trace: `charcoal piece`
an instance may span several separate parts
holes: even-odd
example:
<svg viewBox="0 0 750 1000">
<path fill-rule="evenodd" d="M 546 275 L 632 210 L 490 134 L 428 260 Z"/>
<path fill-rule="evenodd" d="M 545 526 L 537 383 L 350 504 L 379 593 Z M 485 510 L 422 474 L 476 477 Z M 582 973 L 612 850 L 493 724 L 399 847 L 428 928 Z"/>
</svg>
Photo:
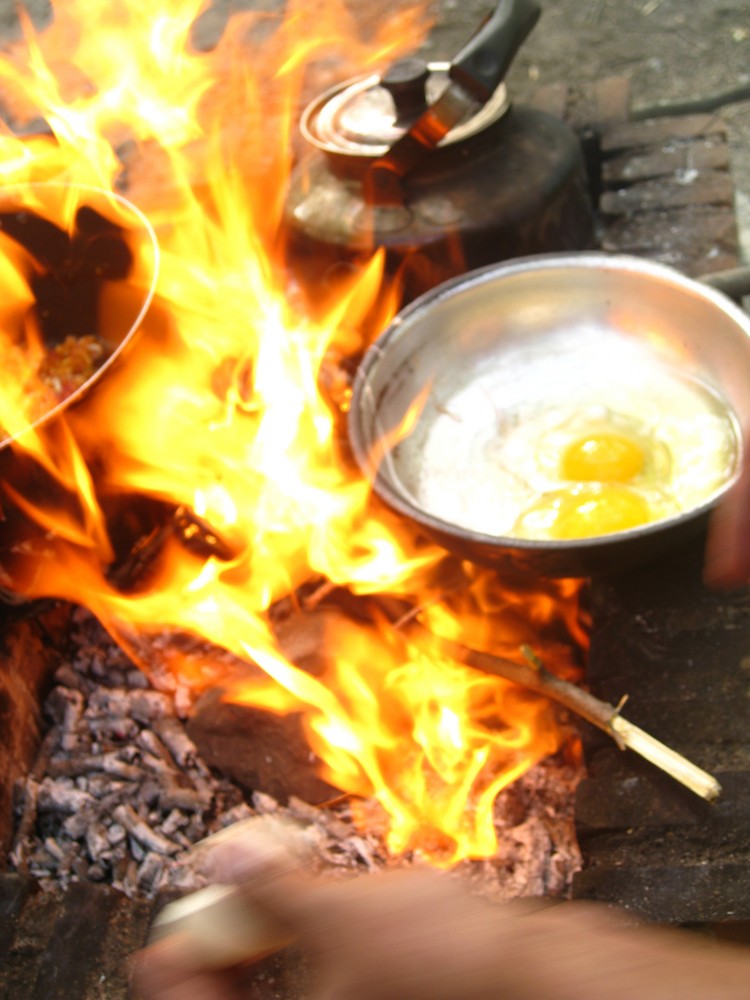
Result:
<svg viewBox="0 0 750 1000">
<path fill-rule="evenodd" d="M 25 248 L 43 268 L 50 270 L 63 268 L 70 255 L 71 243 L 70 235 L 54 223 L 32 212 L 31 211 L 0 212 L 0 231 Z"/>
<path fill-rule="evenodd" d="M 97 333 L 99 298 L 103 281 L 125 280 L 131 271 L 133 258 L 122 229 L 89 206 L 83 206 L 78 209 L 72 234 L 49 220 L 27 210 L 0 213 L 0 230 L 27 250 L 39 265 L 26 275 L 36 302 L 34 314 L 46 344 L 53 346 L 60 344 L 68 336 L 85 336 Z"/>
<path fill-rule="evenodd" d="M 70 255 L 84 273 L 92 273 L 100 279 L 109 280 L 123 280 L 129 275 L 133 262 L 132 254 L 124 238 L 122 229 L 89 206 L 81 206 L 76 213 L 75 230 Z"/>
<path fill-rule="evenodd" d="M 222 701 L 223 691 L 214 689 L 208 692 L 197 701 L 194 717 L 188 721 L 187 728 L 204 761 L 249 791 L 261 791 L 271 795 L 279 802 L 286 803 L 291 795 L 316 804 L 335 799 L 341 793 L 319 777 L 320 761 L 311 751 L 303 730 L 299 713 L 280 716 L 248 706 Z"/>
</svg>

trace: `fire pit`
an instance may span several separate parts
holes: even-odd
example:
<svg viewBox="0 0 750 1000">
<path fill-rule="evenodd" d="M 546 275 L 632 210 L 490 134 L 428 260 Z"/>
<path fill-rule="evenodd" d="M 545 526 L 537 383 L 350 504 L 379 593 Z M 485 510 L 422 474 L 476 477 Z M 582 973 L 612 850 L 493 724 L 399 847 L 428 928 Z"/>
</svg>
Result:
<svg viewBox="0 0 750 1000">
<path fill-rule="evenodd" d="M 247 99 L 246 78 L 228 79 L 223 66 L 241 40 L 228 32 L 197 73 L 195 123 L 188 126 L 165 94 L 158 108 L 143 98 L 134 111 L 92 55 L 86 70 L 101 90 L 88 109 L 122 131 L 146 130 L 143 152 L 164 160 L 171 187 L 160 205 L 123 136 L 97 148 L 114 178 L 150 219 L 162 253 L 158 287 L 127 359 L 67 414 L 63 431 L 30 449 L 22 437 L 8 445 L 14 459 L 42 469 L 74 502 L 57 503 L 44 491 L 6 485 L 3 507 L 45 530 L 38 546 L 13 534 L 3 566 L 10 591 L 19 599 L 61 598 L 89 609 L 151 679 L 167 671 L 195 698 L 206 688 L 222 689 L 226 702 L 294 715 L 329 791 L 388 801 L 386 841 L 391 852 L 417 851 L 441 866 L 494 853 L 492 803 L 501 788 L 565 742 L 565 733 L 543 698 L 515 696 L 510 682 L 496 675 L 480 677 L 435 636 L 468 637 L 488 654 L 523 659 L 518 647 L 526 641 L 569 680 L 579 653 L 562 648 L 566 626 L 560 623 L 553 643 L 542 636 L 546 622 L 576 622 L 575 588 L 550 614 L 507 635 L 499 623 L 508 597 L 492 575 L 458 569 L 413 526 L 375 506 L 341 436 L 352 368 L 379 323 L 398 301 L 398 287 L 378 273 L 377 256 L 364 274 L 339 286 L 335 303 L 310 315 L 287 279 L 276 226 L 262 204 L 280 185 L 273 171 L 266 191 L 244 148 L 192 144 L 194 132 L 213 127 L 215 109 L 199 96 L 237 84 L 236 100 Z M 312 670 L 304 670 L 281 631 L 288 620 L 305 631 L 307 615 L 329 595 L 337 614 Z M 275 122 L 263 119 L 263 149 L 277 152 L 279 170 L 286 155 L 284 122 L 276 145 L 268 134 Z M 62 157 L 71 176 L 85 176 L 92 163 L 73 146 Z M 284 64 L 295 45 L 280 28 L 268 59 Z M 447 74 L 463 78 L 478 52 L 469 47 Z M 514 17 L 534 5 L 508 0 L 497 9 Z M 162 51 L 147 56 L 144 80 L 167 60 Z M 416 20 L 410 36 L 391 38 L 390 47 L 415 45 Z M 465 112 L 485 97 L 470 86 Z M 415 614 L 421 618 L 421 632 L 400 627 Z M 514 32 L 502 61 L 504 67 L 519 43 Z M 39 44 L 54 51 L 54 25 Z M 44 92 L 34 96 L 49 117 Z M 187 634 L 198 644 L 193 652 L 184 647 Z M 192 163 L 204 156 L 199 177 Z M 412 730 L 403 719 L 420 718 Z"/>
</svg>

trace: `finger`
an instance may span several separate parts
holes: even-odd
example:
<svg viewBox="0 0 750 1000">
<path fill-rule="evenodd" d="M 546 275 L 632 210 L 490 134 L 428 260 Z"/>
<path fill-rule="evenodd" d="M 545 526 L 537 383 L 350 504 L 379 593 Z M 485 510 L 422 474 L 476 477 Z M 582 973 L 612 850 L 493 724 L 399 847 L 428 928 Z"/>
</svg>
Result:
<svg viewBox="0 0 750 1000">
<path fill-rule="evenodd" d="M 207 854 L 203 868 L 212 880 L 221 884 L 238 887 L 249 905 L 293 931 L 297 928 L 300 915 L 307 910 L 307 897 L 316 884 L 310 871 L 312 852 L 303 829 L 280 823 L 252 823 L 217 841 Z"/>
<path fill-rule="evenodd" d="M 158 914 L 151 928 L 152 941 L 178 937 L 193 969 L 205 973 L 227 969 L 240 963 L 253 962 L 283 948 L 297 939 L 301 925 L 298 898 L 313 881 L 302 867 L 302 855 L 309 856 L 309 848 L 301 842 L 305 831 L 289 824 L 256 818 L 205 840 L 197 849 L 202 858 L 198 862 L 213 884 L 170 903 Z"/>
<path fill-rule="evenodd" d="M 302 831 L 294 831 L 281 824 L 252 824 L 216 841 L 206 855 L 203 867 L 210 878 L 223 884 L 237 884 L 245 882 L 255 882 L 292 876 L 303 872 L 307 853 Z"/>
</svg>

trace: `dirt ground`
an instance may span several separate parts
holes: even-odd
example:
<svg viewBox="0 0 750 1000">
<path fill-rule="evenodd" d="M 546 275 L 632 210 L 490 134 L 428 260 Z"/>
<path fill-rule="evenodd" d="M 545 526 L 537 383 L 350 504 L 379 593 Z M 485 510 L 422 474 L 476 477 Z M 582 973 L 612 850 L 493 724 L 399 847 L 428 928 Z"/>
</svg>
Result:
<svg viewBox="0 0 750 1000">
<path fill-rule="evenodd" d="M 750 261 L 750 3 L 746 0 L 538 0 L 543 11 L 539 22 L 520 50 L 507 80 L 513 97 L 520 101 L 537 85 L 562 81 L 574 84 L 614 75 L 630 75 L 632 82 L 633 110 L 638 113 L 660 101 L 693 101 L 717 94 L 735 95 L 720 111 L 730 128 L 733 173 L 737 190 L 737 212 L 745 258 Z M 429 58 L 451 58 L 471 35 L 493 6 L 492 0 L 425 0 L 436 22 L 423 49 Z M 283 0 L 214 0 L 212 24 L 220 24 L 230 11 L 237 8 L 278 9 Z M 349 6 L 371 22 L 383 18 L 404 0 L 385 3 L 374 0 L 349 0 Z M 13 33 L 15 0 L 0 0 L 0 34 Z M 50 0 L 27 0 L 25 5 L 39 25 L 50 17 Z"/>
</svg>

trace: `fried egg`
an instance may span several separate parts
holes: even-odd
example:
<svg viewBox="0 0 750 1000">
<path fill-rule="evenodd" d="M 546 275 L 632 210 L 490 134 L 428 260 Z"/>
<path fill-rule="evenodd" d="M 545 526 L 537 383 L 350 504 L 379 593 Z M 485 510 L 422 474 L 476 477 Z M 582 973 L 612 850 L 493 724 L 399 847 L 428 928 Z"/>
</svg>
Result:
<svg viewBox="0 0 750 1000">
<path fill-rule="evenodd" d="M 560 464 L 560 474 L 563 479 L 587 482 L 595 481 L 612 482 L 627 482 L 640 473 L 646 460 L 646 453 L 641 443 L 634 436 L 604 427 L 593 427 L 567 445 L 562 454 Z"/>
<path fill-rule="evenodd" d="M 710 387 L 670 370 L 654 369 L 635 381 L 614 375 L 611 384 L 588 385 L 577 400 L 561 393 L 554 399 L 538 398 L 503 411 L 502 399 L 488 400 L 467 389 L 442 404 L 420 444 L 420 477 L 414 485 L 415 498 L 425 509 L 451 523 L 490 535 L 540 540 L 570 540 L 614 534 L 668 518 L 701 505 L 733 476 L 739 456 L 735 416 Z M 487 419 L 490 402 L 496 419 Z"/>
<path fill-rule="evenodd" d="M 677 512 L 680 506 L 670 486 L 673 470 L 672 453 L 659 432 L 631 414 L 624 414 L 602 405 L 593 405 L 580 411 L 571 410 L 549 429 L 543 429 L 537 441 L 527 441 L 537 468 L 527 472 L 531 483 L 538 484 L 528 505 L 520 512 L 511 533 L 520 537 L 562 539 L 584 538 L 626 530 Z"/>
<path fill-rule="evenodd" d="M 652 520 L 653 509 L 651 503 L 635 490 L 616 483 L 579 486 L 562 489 L 543 494 L 520 516 L 514 533 L 521 537 L 558 539 L 557 540 L 592 537 L 631 529 Z"/>
</svg>

